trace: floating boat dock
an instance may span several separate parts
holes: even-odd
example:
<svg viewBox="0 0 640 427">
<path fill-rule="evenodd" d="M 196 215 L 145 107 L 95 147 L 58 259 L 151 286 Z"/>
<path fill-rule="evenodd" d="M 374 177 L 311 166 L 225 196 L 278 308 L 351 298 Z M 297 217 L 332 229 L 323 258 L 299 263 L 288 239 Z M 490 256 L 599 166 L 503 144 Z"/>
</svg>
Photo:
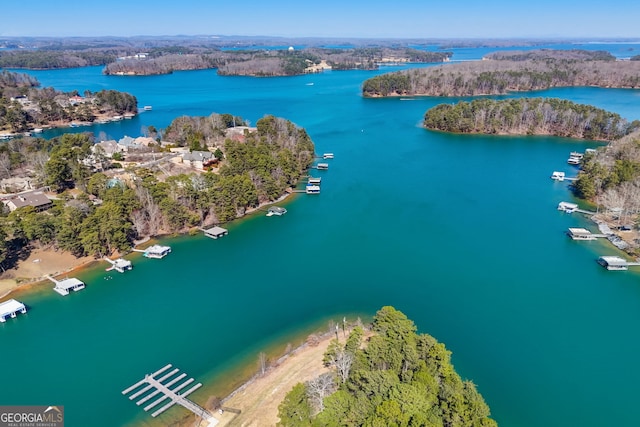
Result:
<svg viewBox="0 0 640 427">
<path fill-rule="evenodd" d="M 621 271 L 628 270 L 628 266 L 640 266 L 640 262 L 629 262 L 621 257 L 613 256 L 602 256 L 598 258 L 597 262 L 608 270 L 615 271 Z"/>
<path fill-rule="evenodd" d="M 334 153 L 324 153 L 322 157 L 324 159 L 333 159 L 334 157 Z"/>
<path fill-rule="evenodd" d="M 27 310 L 26 311 L 26 306 L 22 303 L 14 299 L 10 299 L 10 300 L 0 303 L 0 322 L 5 323 L 7 316 L 11 318 L 16 318 L 18 312 L 25 314 Z"/>
<path fill-rule="evenodd" d="M 604 238 L 609 237 L 605 234 L 595 234 L 584 228 L 569 228 L 566 234 L 574 240 L 595 240 L 598 238 Z"/>
<path fill-rule="evenodd" d="M 321 183 L 321 177 L 309 177 L 307 183 L 311 185 L 320 185 Z"/>
<path fill-rule="evenodd" d="M 133 251 L 143 253 L 143 256 L 150 258 L 159 259 L 163 258 L 171 252 L 171 247 L 169 246 L 153 245 L 143 250 L 139 249 L 133 249 Z"/>
<path fill-rule="evenodd" d="M 589 215 L 593 215 L 597 213 L 595 212 L 589 211 L 581 209 L 579 209 L 578 204 L 563 201 L 558 204 L 558 205 L 557 209 L 564 212 L 569 213 L 577 212 Z"/>
<path fill-rule="evenodd" d="M 310 185 L 308 184 L 305 189 L 305 193 L 308 194 L 320 194 L 320 186 L 316 185 Z"/>
<path fill-rule="evenodd" d="M 112 266 L 105 271 L 109 271 L 114 270 L 121 273 L 125 273 L 124 272 L 132 269 L 132 265 L 131 261 L 121 258 L 115 259 L 117 260 L 112 260 L 104 256 L 104 260 L 110 263 Z"/>
<path fill-rule="evenodd" d="M 329 166 L 328 163 L 318 163 L 315 167 L 316 169 L 321 170 L 328 170 Z"/>
<path fill-rule="evenodd" d="M 221 227 L 215 226 L 214 227 L 207 229 L 200 229 L 204 232 L 205 236 L 215 239 L 219 238 L 220 237 L 228 235 L 228 230 Z"/>
<path fill-rule="evenodd" d="M 276 206 L 273 206 L 268 209 L 266 216 L 272 216 L 276 215 L 277 216 L 281 216 L 287 213 L 287 210 L 284 208 Z"/>
<path fill-rule="evenodd" d="M 85 283 L 76 278 L 69 278 L 59 281 L 48 275 L 46 277 L 55 284 L 53 290 L 63 296 L 68 296 L 71 290 L 76 292 L 85 288 Z"/>
<path fill-rule="evenodd" d="M 564 171 L 553 171 L 551 177 L 551 179 L 558 181 L 575 181 L 579 178 L 575 177 L 567 177 Z"/>
<path fill-rule="evenodd" d="M 184 392 L 178 392 L 191 384 L 195 380 L 191 378 L 179 384 L 188 374 L 183 373 L 174 377 L 180 370 L 176 368 L 159 378 L 155 378 L 173 366 L 169 364 L 155 372 L 147 375 L 141 380 L 121 392 L 124 395 L 135 392 L 129 396 L 130 401 L 140 398 L 136 403 L 139 406 L 154 398 L 159 395 L 160 396 L 143 408 L 147 412 L 161 403 L 165 404 L 150 414 L 152 417 L 156 417 L 168 409 L 176 403 L 191 411 L 197 416 L 208 421 L 210 426 L 214 426 L 219 422 L 210 412 L 186 398 L 190 394 L 202 386 L 202 383 L 197 383 Z"/>
</svg>

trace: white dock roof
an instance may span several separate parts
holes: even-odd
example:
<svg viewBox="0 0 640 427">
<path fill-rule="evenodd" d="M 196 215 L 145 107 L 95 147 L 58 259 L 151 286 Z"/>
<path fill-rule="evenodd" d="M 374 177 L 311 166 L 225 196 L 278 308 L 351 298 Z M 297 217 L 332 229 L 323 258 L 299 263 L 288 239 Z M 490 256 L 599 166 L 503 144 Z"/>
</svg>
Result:
<svg viewBox="0 0 640 427">
<path fill-rule="evenodd" d="M 570 233 L 575 235 L 578 234 L 582 234 L 587 235 L 592 233 L 588 230 L 584 228 L 568 228 L 568 229 Z"/>
<path fill-rule="evenodd" d="M 25 309 L 25 305 L 22 303 L 14 299 L 10 299 L 10 300 L 0 303 L 0 316 L 5 316 L 19 311 Z"/>
<path fill-rule="evenodd" d="M 600 259 L 604 261 L 608 265 L 618 266 L 623 265 L 627 265 L 628 263 L 626 260 L 620 257 L 614 256 L 601 256 Z"/>
<path fill-rule="evenodd" d="M 84 285 L 84 282 L 83 282 L 76 278 L 70 278 L 63 280 L 56 283 L 55 287 L 58 288 L 66 289 L 67 290 L 75 287 L 80 285 Z"/>
</svg>

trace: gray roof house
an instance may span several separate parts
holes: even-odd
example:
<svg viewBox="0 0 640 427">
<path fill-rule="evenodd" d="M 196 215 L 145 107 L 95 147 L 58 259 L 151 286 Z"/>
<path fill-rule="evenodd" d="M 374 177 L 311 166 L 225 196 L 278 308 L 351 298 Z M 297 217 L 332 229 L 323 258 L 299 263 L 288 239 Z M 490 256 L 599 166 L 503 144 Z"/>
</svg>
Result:
<svg viewBox="0 0 640 427">
<path fill-rule="evenodd" d="M 9 208 L 11 212 L 22 207 L 28 206 L 32 206 L 38 211 L 42 211 L 50 208 L 54 204 L 43 192 L 32 192 L 28 193 L 23 193 L 2 201 Z"/>
</svg>

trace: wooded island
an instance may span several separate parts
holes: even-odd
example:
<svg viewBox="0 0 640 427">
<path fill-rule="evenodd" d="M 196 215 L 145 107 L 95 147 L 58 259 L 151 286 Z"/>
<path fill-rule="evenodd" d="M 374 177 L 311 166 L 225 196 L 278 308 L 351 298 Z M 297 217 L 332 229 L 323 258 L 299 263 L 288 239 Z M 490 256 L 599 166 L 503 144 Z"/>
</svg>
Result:
<svg viewBox="0 0 640 427">
<path fill-rule="evenodd" d="M 538 51 L 525 54 L 518 53 L 511 55 L 504 53 L 495 54 L 497 59 L 442 65 L 434 67 L 405 70 L 381 75 L 364 81 L 362 91 L 364 96 L 373 97 L 398 96 L 469 96 L 505 94 L 509 92 L 542 90 L 554 87 L 589 86 L 612 88 L 640 88 L 640 61 L 628 61 L 602 60 L 603 55 L 581 55 L 573 51 L 563 56 L 555 51 Z"/>
<path fill-rule="evenodd" d="M 640 126 L 640 122 L 629 123 L 618 115 L 589 105 L 577 104 L 570 101 L 553 98 L 518 98 L 502 100 L 477 99 L 470 102 L 462 101 L 455 104 L 440 104 L 428 110 L 425 114 L 423 124 L 428 129 L 459 133 L 501 134 L 518 135 L 548 135 L 606 141 L 616 140 L 628 134 L 634 129 Z"/>
</svg>

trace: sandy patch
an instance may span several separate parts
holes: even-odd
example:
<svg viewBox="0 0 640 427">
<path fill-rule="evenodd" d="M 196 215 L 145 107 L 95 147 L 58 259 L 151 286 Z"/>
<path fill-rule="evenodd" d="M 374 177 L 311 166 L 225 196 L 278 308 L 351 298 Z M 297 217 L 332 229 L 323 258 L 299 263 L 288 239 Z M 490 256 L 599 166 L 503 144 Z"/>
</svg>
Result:
<svg viewBox="0 0 640 427">
<path fill-rule="evenodd" d="M 19 262 L 17 268 L 8 270 L 0 276 L 0 298 L 22 285 L 37 282 L 45 279 L 46 275 L 56 276 L 60 274 L 66 273 L 85 265 L 95 260 L 93 257 L 85 257 L 77 258 L 69 252 L 61 251 L 57 251 L 50 249 L 34 249 L 26 260 Z"/>
<path fill-rule="evenodd" d="M 256 379 L 249 383 L 223 402 L 223 407 L 241 410 L 240 415 L 227 410 L 223 414 L 215 413 L 219 421 L 218 427 L 228 426 L 247 427 L 268 427 L 275 426 L 279 420 L 278 415 L 278 406 L 282 401 L 287 393 L 298 383 L 307 381 L 314 378 L 327 371 L 322 362 L 323 356 L 334 334 L 329 334 L 322 338 L 317 346 L 306 345 L 294 351 L 281 362 L 278 366 L 274 367 L 263 376 Z"/>
</svg>

